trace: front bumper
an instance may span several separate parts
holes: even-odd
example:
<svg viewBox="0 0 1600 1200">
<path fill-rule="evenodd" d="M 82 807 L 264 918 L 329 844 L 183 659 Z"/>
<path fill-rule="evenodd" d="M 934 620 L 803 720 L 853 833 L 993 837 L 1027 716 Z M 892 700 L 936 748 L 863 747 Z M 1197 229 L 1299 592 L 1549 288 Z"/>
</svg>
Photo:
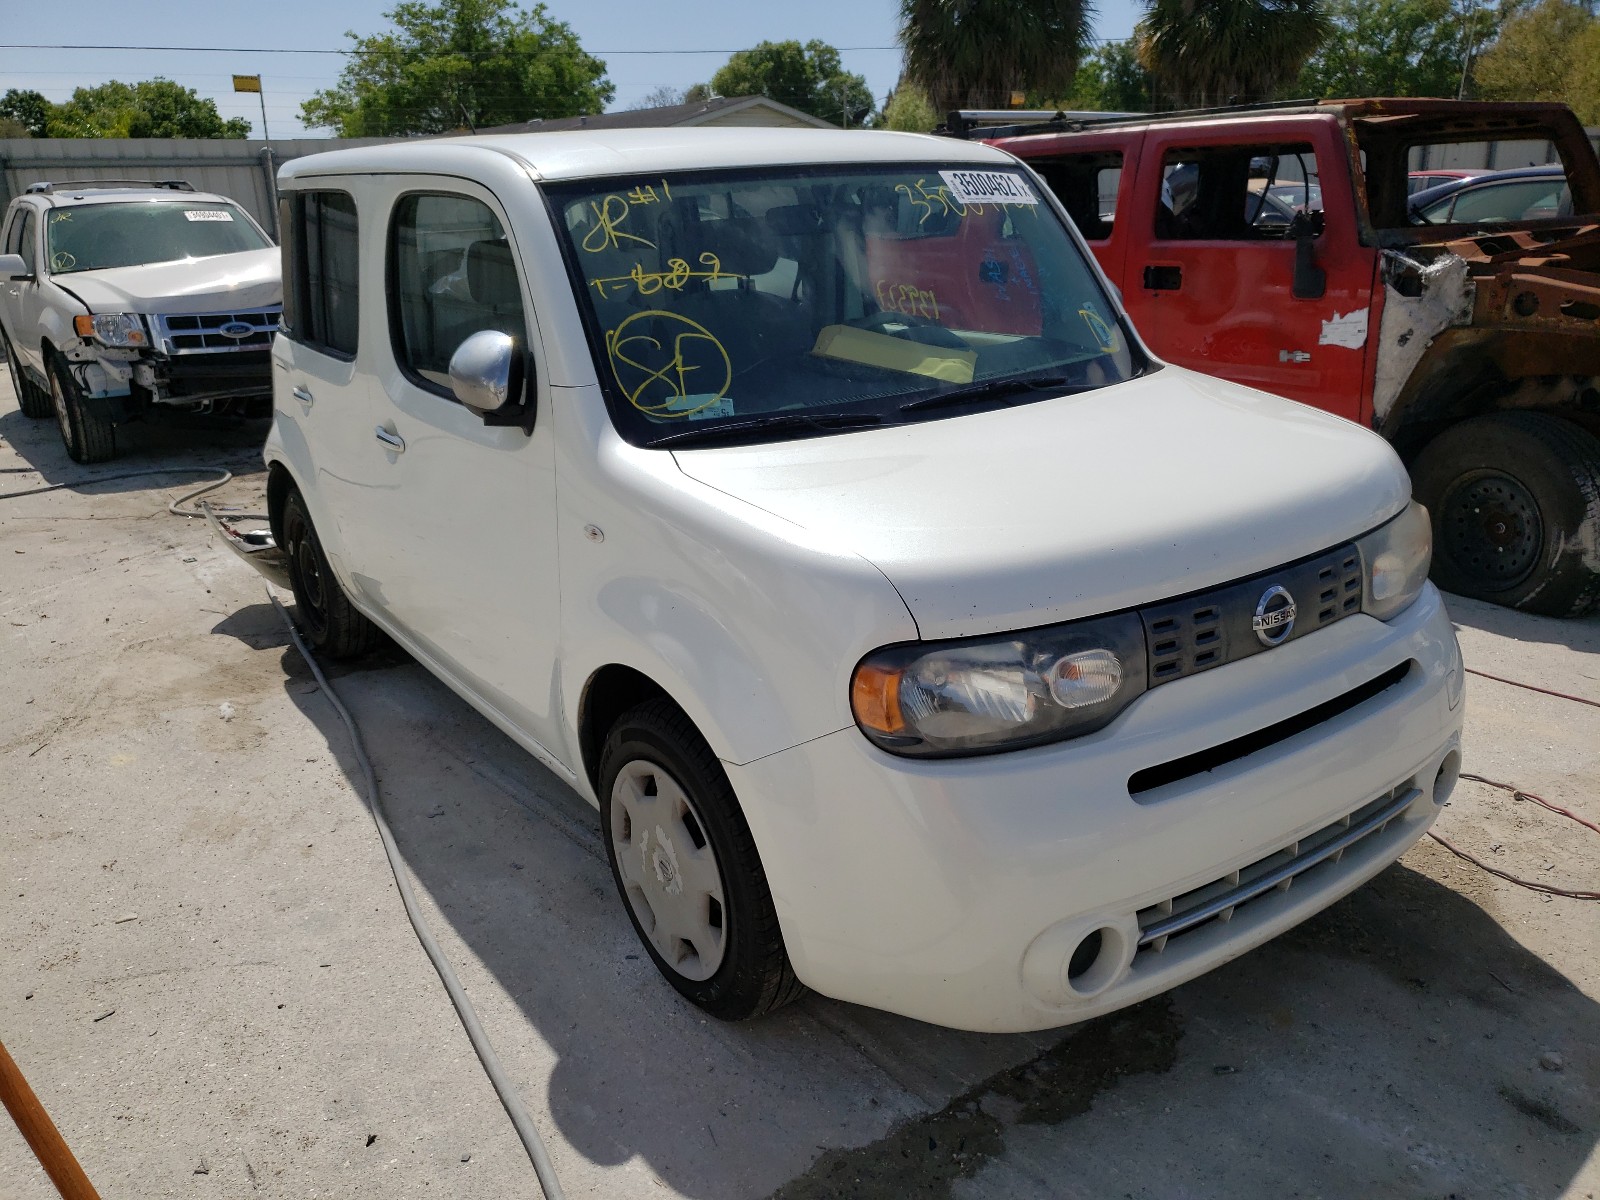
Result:
<svg viewBox="0 0 1600 1200">
<path fill-rule="evenodd" d="M 1317 912 L 1390 864 L 1427 830 L 1459 771 L 1462 670 L 1454 632 L 1431 584 L 1413 607 L 1390 624 L 1356 615 L 1273 651 L 1151 690 L 1101 732 L 1059 745 L 977 758 L 917 762 L 882 753 L 853 727 L 728 771 L 761 853 L 793 965 L 800 979 L 823 994 L 958 1028 L 1013 1032 L 1069 1024 L 1142 1000 L 1235 957 Z M 1129 780 L 1137 773 L 1244 738 L 1354 692 L 1389 672 L 1394 682 L 1324 721 L 1221 765 L 1130 795 Z M 1286 878 L 1164 939 L 1144 935 L 1172 913 L 1194 912 L 1274 870 Z M 1320 850 L 1365 823 L 1366 834 L 1306 865 Z"/>
</svg>

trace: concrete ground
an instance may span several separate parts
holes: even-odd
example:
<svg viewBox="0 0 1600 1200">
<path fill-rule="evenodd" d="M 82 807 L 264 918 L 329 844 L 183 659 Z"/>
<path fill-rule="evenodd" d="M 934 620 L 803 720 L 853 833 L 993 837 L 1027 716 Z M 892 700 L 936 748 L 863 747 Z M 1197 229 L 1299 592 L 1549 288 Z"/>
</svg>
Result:
<svg viewBox="0 0 1600 1200">
<path fill-rule="evenodd" d="M 654 975 L 615 896 L 591 810 L 408 658 L 392 650 L 333 679 L 365 730 L 402 848 L 435 928 L 549 1145 L 569 1196 L 611 1200 L 863 1197 L 1584 1197 L 1600 1193 L 1600 904 L 1540 896 L 1482 874 L 1426 841 L 1369 886 L 1288 936 L 1164 997 L 1080 1028 L 1024 1037 L 963 1035 L 812 996 L 767 1022 L 731 1027 L 700 1018 Z M 52 424 L 24 419 L 0 383 L 0 492 L 142 468 L 174 467 L 171 478 L 92 484 L 0 502 L 0 1035 L 105 1197 L 471 1197 L 537 1196 L 532 1171 L 403 915 L 341 727 L 293 650 L 256 577 L 213 543 L 203 525 L 164 512 L 198 465 L 238 471 L 223 500 L 259 500 L 261 428 L 131 431 L 117 463 L 85 469 L 68 462 Z M 1600 818 L 1600 711 L 1474 677 L 1469 684 L 1466 767 Z M 1439 829 L 1511 872 L 1580 889 L 1600 886 L 1600 836 L 1480 784 L 1462 784 Z M 1469 667 L 1600 698 L 1600 620 L 1552 621 L 1452 600 Z M 41 1200 L 54 1194 L 15 1130 L 0 1117 L 0 1199 Z"/>
</svg>

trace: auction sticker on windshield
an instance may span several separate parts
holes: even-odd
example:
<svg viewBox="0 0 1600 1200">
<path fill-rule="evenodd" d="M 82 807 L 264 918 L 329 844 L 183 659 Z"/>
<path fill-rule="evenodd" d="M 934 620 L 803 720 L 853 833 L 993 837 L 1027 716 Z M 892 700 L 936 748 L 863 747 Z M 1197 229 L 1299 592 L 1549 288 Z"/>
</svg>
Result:
<svg viewBox="0 0 1600 1200">
<path fill-rule="evenodd" d="M 988 203 L 1036 205 L 1040 201 L 1032 190 L 1021 178 L 1007 172 L 948 170 L 940 172 L 953 198 L 964 204 L 983 204 Z"/>
<path fill-rule="evenodd" d="M 233 222 L 233 214 L 225 210 L 201 210 L 187 209 L 183 214 L 186 219 L 191 222 Z"/>
</svg>

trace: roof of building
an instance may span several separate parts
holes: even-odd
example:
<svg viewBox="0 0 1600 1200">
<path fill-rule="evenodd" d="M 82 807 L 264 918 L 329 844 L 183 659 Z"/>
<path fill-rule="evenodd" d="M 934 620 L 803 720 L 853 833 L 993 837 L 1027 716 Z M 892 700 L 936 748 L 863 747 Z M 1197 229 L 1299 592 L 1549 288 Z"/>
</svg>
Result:
<svg viewBox="0 0 1600 1200">
<path fill-rule="evenodd" d="M 720 97 L 700 102 L 640 109 L 578 117 L 533 120 L 477 130 L 478 134 L 498 134 L 565 131 L 584 129 L 611 129 L 688 127 L 705 124 L 721 117 L 752 108 L 769 108 L 790 123 L 832 128 L 829 123 L 764 96 Z"/>
</svg>

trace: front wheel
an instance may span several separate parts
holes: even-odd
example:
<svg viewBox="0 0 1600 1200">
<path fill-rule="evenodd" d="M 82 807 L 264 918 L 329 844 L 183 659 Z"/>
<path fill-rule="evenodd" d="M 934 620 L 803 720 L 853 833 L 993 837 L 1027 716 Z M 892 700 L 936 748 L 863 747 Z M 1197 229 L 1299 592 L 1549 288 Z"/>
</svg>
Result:
<svg viewBox="0 0 1600 1200">
<path fill-rule="evenodd" d="M 1600 574 L 1593 556 L 1600 543 L 1600 441 L 1580 427 L 1546 413 L 1505 412 L 1475 418 L 1451 427 L 1424 448 L 1411 468 L 1416 497 L 1432 514 L 1434 535 L 1433 580 L 1447 591 L 1525 611 L 1560 617 L 1584 615 L 1600 601 Z"/>
<path fill-rule="evenodd" d="M 671 702 L 660 698 L 629 711 L 612 729 L 603 746 L 599 777 L 603 833 L 614 878 L 639 938 L 662 975 L 686 998 L 720 1020 L 741 1020 L 764 1015 L 796 999 L 805 991 L 794 975 L 785 950 L 768 884 L 752 837 L 720 763 L 688 718 Z"/>
<path fill-rule="evenodd" d="M 283 543 L 298 621 L 312 648 L 333 659 L 357 658 L 374 648 L 378 635 L 377 628 L 351 604 L 331 569 L 298 490 L 292 490 L 285 500 L 281 520 Z"/>
<path fill-rule="evenodd" d="M 114 424 L 98 406 L 89 403 L 64 359 L 56 355 L 48 363 L 50 400 L 68 455 L 74 461 L 85 465 L 108 461 L 116 456 Z"/>
</svg>

